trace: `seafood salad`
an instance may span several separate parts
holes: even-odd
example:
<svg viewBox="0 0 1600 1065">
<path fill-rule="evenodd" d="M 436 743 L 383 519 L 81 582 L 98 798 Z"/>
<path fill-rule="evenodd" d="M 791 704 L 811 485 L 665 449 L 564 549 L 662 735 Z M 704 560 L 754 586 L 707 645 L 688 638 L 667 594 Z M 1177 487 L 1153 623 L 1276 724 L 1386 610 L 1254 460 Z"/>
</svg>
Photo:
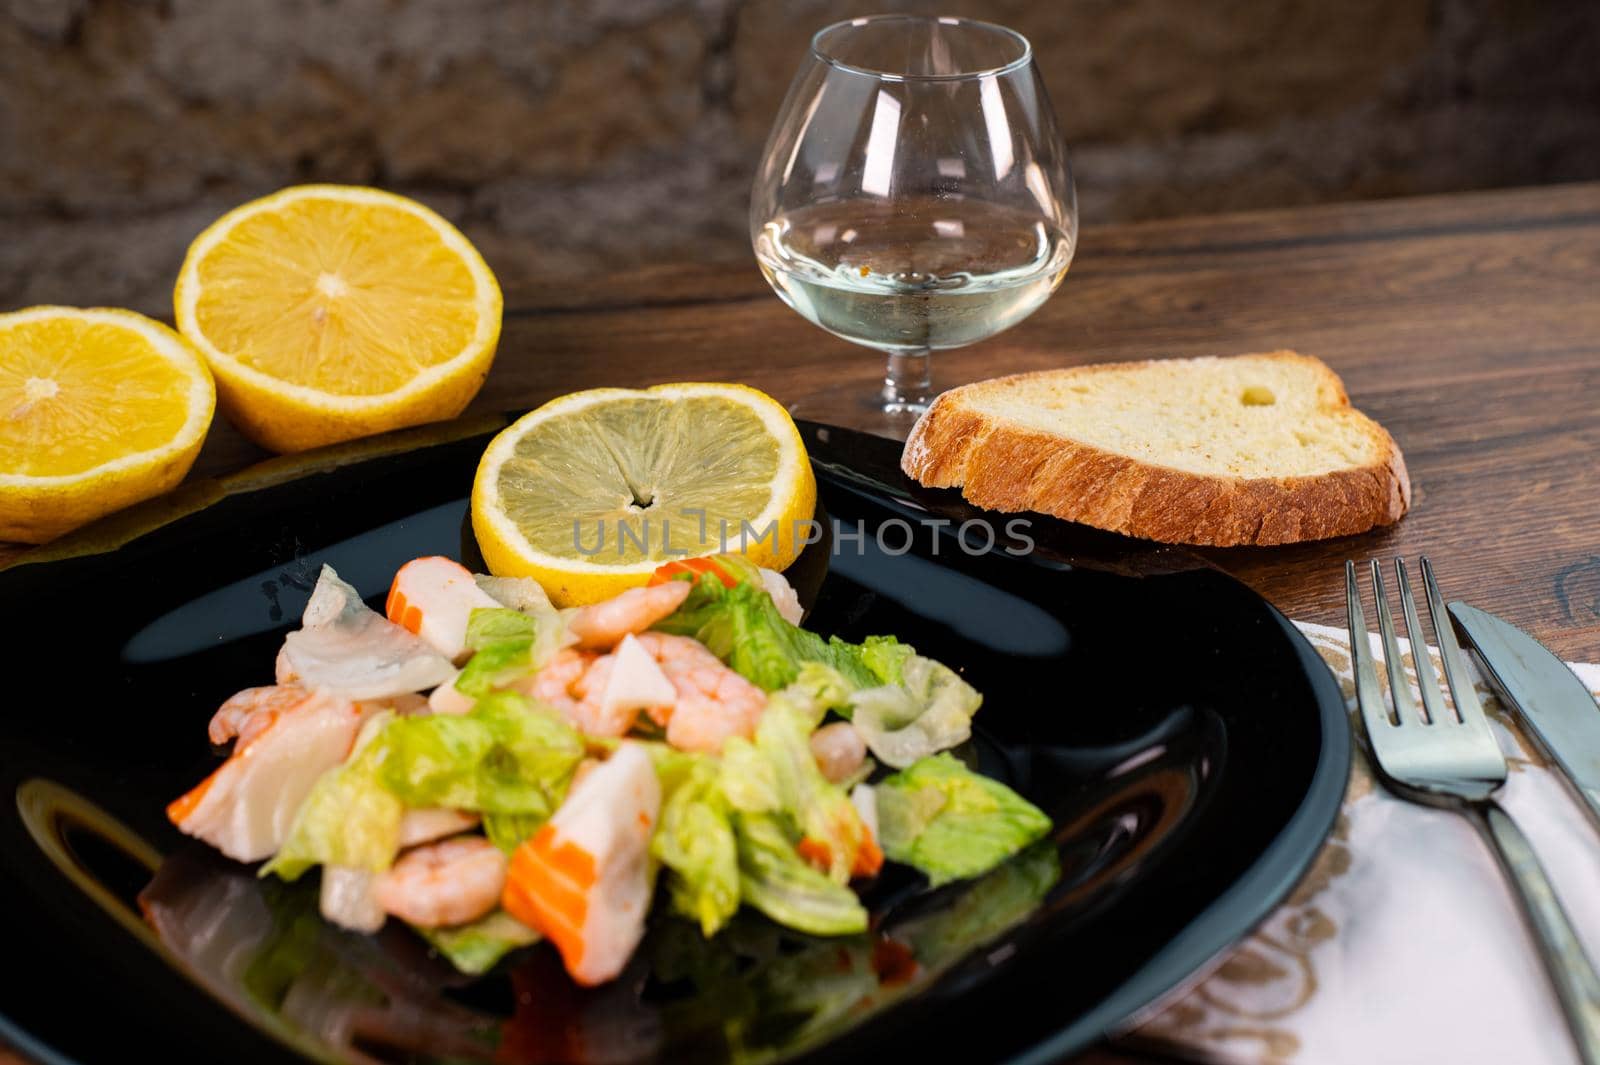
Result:
<svg viewBox="0 0 1600 1065">
<path fill-rule="evenodd" d="M 397 571 L 382 615 L 324 566 L 297 629 L 285 637 L 270 685 L 246 688 L 225 701 L 210 720 L 210 739 L 233 747 L 225 762 L 167 809 L 173 824 L 239 862 L 264 862 L 259 874 L 292 881 L 318 870 L 321 915 L 342 928 L 373 934 L 392 918 L 406 923 L 464 973 L 483 973 L 512 950 L 548 940 L 575 982 L 592 986 L 616 978 L 642 939 L 651 905 L 670 907 L 712 938 L 745 906 L 790 929 L 822 937 L 866 931 L 869 916 L 856 891 L 891 861 L 915 868 L 936 885 L 985 874 L 1050 831 L 1049 818 L 1009 788 L 973 772 L 949 750 L 967 740 L 982 697 L 954 671 L 887 634 L 853 643 L 801 629 L 799 601 L 785 579 L 735 554 L 667 563 L 645 584 L 593 605 L 557 610 L 534 579 L 478 576 L 446 557 L 418 558 Z"/>
</svg>

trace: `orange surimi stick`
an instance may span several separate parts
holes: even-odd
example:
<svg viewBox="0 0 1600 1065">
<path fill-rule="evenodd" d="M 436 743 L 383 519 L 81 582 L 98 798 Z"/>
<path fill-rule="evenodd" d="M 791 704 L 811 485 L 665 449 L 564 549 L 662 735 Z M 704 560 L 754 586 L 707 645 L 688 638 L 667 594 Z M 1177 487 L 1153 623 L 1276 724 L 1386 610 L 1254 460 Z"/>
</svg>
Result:
<svg viewBox="0 0 1600 1065">
<path fill-rule="evenodd" d="M 321 693 L 303 693 L 299 701 L 272 711 L 270 720 L 237 745 L 229 758 L 199 785 L 167 806 L 168 817 L 183 833 L 202 839 L 235 860 L 248 862 L 266 858 L 277 851 L 285 839 L 299 807 L 321 774 L 344 760 L 372 706 Z"/>
<path fill-rule="evenodd" d="M 418 636 L 436 650 L 453 660 L 459 660 L 466 652 L 466 630 L 472 610 L 479 608 L 499 608 L 501 604 L 478 587 L 470 571 L 454 561 L 437 555 L 408 561 L 396 574 L 386 602 L 386 614 L 389 620 Z"/>
<path fill-rule="evenodd" d="M 555 944 L 572 979 L 589 987 L 612 979 L 620 972 L 642 937 L 650 895 L 647 850 L 660 805 L 660 787 L 649 756 L 639 744 L 624 742 L 610 758 L 590 772 L 575 786 L 557 813 L 530 839 L 521 844 L 512 856 L 501 904 L 514 917 L 538 930 Z"/>
</svg>

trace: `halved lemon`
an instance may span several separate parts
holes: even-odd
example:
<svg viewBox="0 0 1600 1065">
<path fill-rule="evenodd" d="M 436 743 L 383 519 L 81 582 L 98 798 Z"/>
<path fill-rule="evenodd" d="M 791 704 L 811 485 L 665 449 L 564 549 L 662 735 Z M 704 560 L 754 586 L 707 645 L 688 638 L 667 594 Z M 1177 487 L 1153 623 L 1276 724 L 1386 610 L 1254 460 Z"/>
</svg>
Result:
<svg viewBox="0 0 1600 1065">
<path fill-rule="evenodd" d="M 736 384 L 685 383 L 635 390 L 605 388 L 579 392 L 555 399 L 515 422 L 493 439 L 478 466 L 471 502 L 473 528 L 486 562 L 495 574 L 538 578 L 558 606 L 595 602 L 646 581 L 658 566 L 673 559 L 736 550 L 763 567 L 787 568 L 812 534 L 817 487 L 801 437 L 784 408 L 762 392 Z"/>
<path fill-rule="evenodd" d="M 216 405 L 212 379 L 199 355 L 174 330 L 130 311 L 43 306 L 0 315 L 0 539 L 41 543 L 112 511 L 167 491 L 187 474 L 203 442 Z"/>
<path fill-rule="evenodd" d="M 177 327 L 203 354 L 215 375 L 221 409 L 247 437 L 274 451 L 294 451 L 456 416 L 480 389 L 492 362 L 501 328 L 502 298 L 497 281 L 477 251 L 457 229 L 429 208 L 399 195 L 362 187 L 311 185 L 292 187 L 232 210 L 199 235 L 189 249 L 174 292 Z"/>
</svg>

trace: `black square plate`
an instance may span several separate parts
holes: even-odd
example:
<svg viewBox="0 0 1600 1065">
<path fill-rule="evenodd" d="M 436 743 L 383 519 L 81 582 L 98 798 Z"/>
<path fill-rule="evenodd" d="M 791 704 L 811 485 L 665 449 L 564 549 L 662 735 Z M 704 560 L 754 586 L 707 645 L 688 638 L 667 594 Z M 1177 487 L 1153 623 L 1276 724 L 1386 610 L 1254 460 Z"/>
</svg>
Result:
<svg viewBox="0 0 1600 1065">
<path fill-rule="evenodd" d="M 1057 1059 L 1120 1027 L 1191 979 L 1273 910 L 1307 869 L 1339 809 L 1351 753 L 1339 688 L 1308 643 L 1269 605 L 1228 577 L 1139 544 L 1041 518 L 1017 527 L 901 477 L 896 443 L 844 430 L 803 424 L 831 533 L 789 571 L 809 606 L 808 628 L 853 639 L 888 632 L 960 671 L 986 696 L 975 738 L 961 754 L 1039 803 L 1055 820 L 1053 837 L 980 880 L 932 891 L 907 871 L 881 878 L 868 893 L 872 933 L 828 941 L 792 935 L 748 914 L 710 944 L 677 919 L 660 917 L 622 979 L 589 992 L 570 985 L 549 947 L 527 949 L 477 980 L 457 975 L 403 927 L 370 938 L 340 933 L 317 919 L 314 883 L 288 887 L 204 850 L 168 825 L 163 808 L 216 764 L 203 727 L 215 705 L 238 688 L 263 682 L 324 561 L 376 602 L 401 562 L 428 553 L 475 560 L 464 498 L 488 433 L 461 429 L 445 442 L 349 461 L 189 487 L 194 509 L 106 552 L 15 565 L 0 575 L 11 688 L 0 721 L 0 856 L 0 932 L 10 971 L 0 1034 L 44 1062 L 119 1060 L 132 1051 L 176 1062 L 320 1060 L 499 1063 L 765 1060 L 1042 1061 Z"/>
</svg>

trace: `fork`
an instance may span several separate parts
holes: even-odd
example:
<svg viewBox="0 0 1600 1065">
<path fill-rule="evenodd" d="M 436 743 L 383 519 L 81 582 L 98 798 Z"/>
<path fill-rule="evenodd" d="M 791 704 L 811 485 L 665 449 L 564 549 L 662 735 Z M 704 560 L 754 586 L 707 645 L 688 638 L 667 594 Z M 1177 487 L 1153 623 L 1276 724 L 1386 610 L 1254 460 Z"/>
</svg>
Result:
<svg viewBox="0 0 1600 1065">
<path fill-rule="evenodd" d="M 1407 684 L 1380 565 L 1370 561 L 1371 579 L 1394 708 L 1391 716 L 1381 692 L 1369 643 L 1354 560 L 1346 562 L 1347 604 L 1357 700 L 1379 775 L 1389 789 L 1408 801 L 1457 811 L 1473 822 L 1486 839 L 1511 885 L 1553 985 L 1582 1060 L 1589 1065 L 1600 1065 L 1600 980 L 1528 839 L 1493 796 L 1506 780 L 1507 766 L 1471 682 L 1427 557 L 1420 558 L 1420 570 L 1445 676 L 1453 699 L 1453 710 L 1447 707 L 1428 655 L 1403 558 L 1395 558 L 1395 573 L 1422 704 L 1420 712 Z"/>
</svg>

